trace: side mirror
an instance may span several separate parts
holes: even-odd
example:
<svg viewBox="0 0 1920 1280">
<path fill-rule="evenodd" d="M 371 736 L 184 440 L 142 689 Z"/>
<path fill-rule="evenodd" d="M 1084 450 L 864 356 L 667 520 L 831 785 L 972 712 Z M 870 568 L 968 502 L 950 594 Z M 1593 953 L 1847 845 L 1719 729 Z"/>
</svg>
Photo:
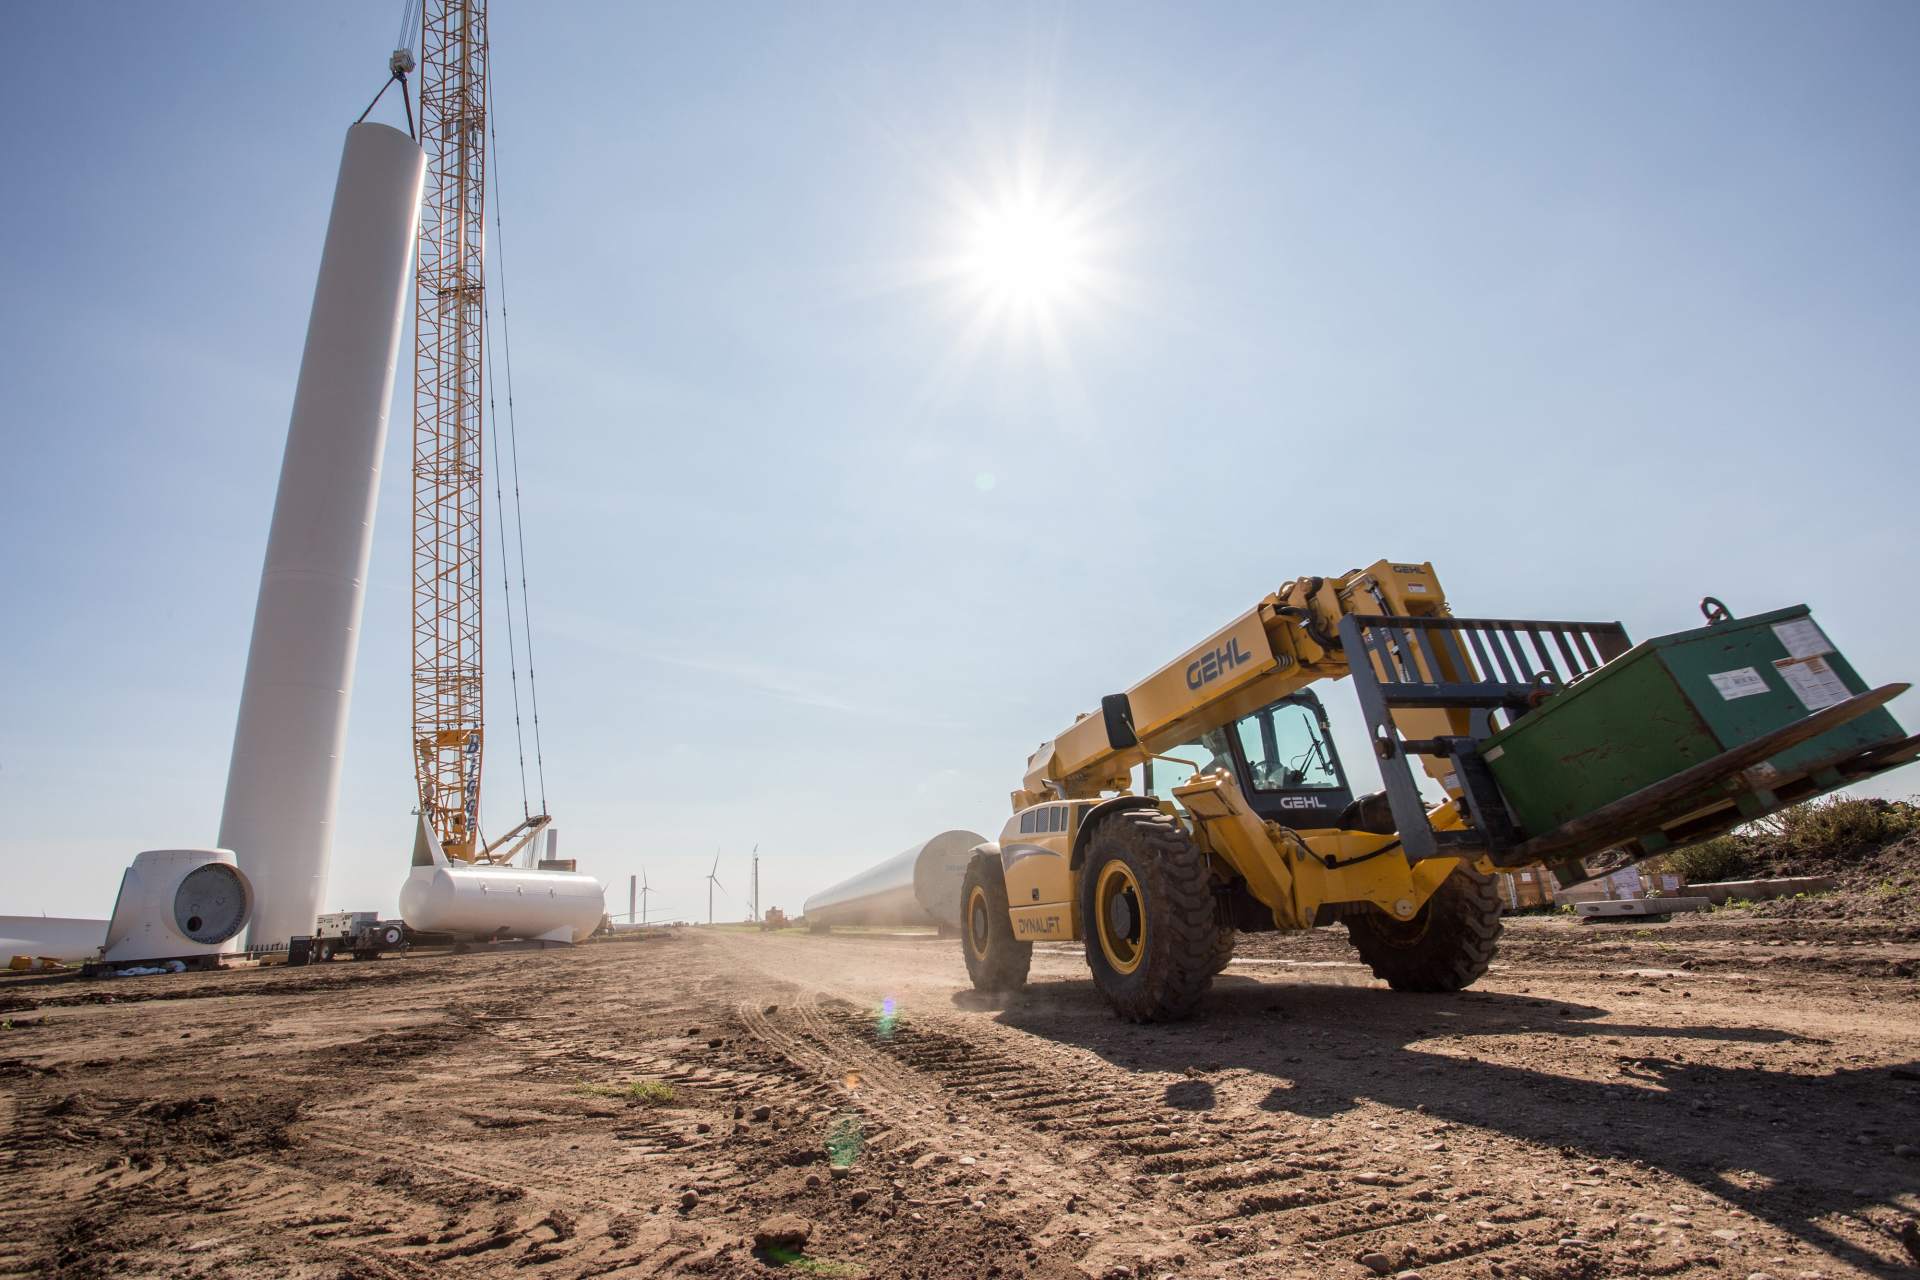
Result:
<svg viewBox="0 0 1920 1280">
<path fill-rule="evenodd" d="M 1125 693 L 1103 696 L 1101 708 L 1110 749 L 1124 750 L 1138 745 L 1129 698 Z"/>
</svg>

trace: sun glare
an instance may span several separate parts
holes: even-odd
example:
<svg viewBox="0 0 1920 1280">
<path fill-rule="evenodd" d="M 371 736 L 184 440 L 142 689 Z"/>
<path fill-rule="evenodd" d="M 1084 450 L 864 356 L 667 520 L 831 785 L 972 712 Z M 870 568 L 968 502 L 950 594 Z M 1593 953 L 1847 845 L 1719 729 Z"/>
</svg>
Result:
<svg viewBox="0 0 1920 1280">
<path fill-rule="evenodd" d="M 1128 252 L 1139 233 L 1127 220 L 1139 180 L 1135 163 L 1103 168 L 1088 159 L 1051 157 L 1031 138 L 961 166 L 945 155 L 930 163 L 922 176 L 941 204 L 931 253 L 896 264 L 882 288 L 924 291 L 941 321 L 954 327 L 952 341 L 939 351 L 923 393 L 929 402 L 959 396 L 981 359 L 994 350 L 1010 364 L 1042 373 L 1066 418 L 1080 422 L 1087 400 L 1076 370 L 1076 348 L 1111 336 L 1119 313 L 1141 314 L 1140 287 L 1129 271 Z M 975 481 L 982 493 L 993 489 L 996 477 L 983 471 Z"/>
<path fill-rule="evenodd" d="M 1025 201 L 983 211 L 976 217 L 966 268 L 973 284 L 1003 301 L 1046 307 L 1067 300 L 1080 282 L 1087 248 L 1075 231 L 1068 216 L 1035 202 Z"/>
</svg>

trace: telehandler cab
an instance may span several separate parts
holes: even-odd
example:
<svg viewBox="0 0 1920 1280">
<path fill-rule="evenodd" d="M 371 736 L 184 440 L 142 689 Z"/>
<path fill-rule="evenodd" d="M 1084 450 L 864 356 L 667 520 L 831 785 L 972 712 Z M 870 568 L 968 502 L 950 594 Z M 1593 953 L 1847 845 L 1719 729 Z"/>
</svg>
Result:
<svg viewBox="0 0 1920 1280">
<path fill-rule="evenodd" d="M 1034 942 L 1082 940 L 1096 985 L 1121 1018 L 1149 1022 L 1187 1016 L 1232 955 L 1237 932 L 1304 929 L 1340 921 L 1371 971 L 1399 991 L 1459 991 L 1486 973 L 1502 928 L 1493 872 L 1546 864 L 1563 887 L 1914 760 L 1920 748 L 1881 706 L 1908 685 L 1867 689 L 1801 606 L 1738 620 L 1710 598 L 1705 627 L 1632 646 L 1619 624 L 1453 618 L 1431 565 L 1383 561 L 1334 579 L 1298 578 L 1125 693 L 1112 695 L 1034 753 L 1000 838 L 975 849 L 962 887 L 962 945 L 973 986 L 994 992 L 1024 985 Z M 1352 675 L 1384 788 L 1355 797 L 1312 684 Z"/>
</svg>

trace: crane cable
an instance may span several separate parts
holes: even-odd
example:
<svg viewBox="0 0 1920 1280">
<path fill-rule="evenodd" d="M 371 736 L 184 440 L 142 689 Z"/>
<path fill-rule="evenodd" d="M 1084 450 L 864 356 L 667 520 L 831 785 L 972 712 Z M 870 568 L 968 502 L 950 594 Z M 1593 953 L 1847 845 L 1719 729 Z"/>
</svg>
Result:
<svg viewBox="0 0 1920 1280">
<path fill-rule="evenodd" d="M 494 194 L 495 232 L 493 258 L 501 299 L 500 345 L 505 377 L 508 430 L 514 485 L 514 519 L 520 574 L 522 636 L 528 656 L 528 685 L 541 813 L 549 813 L 546 791 L 526 569 L 523 502 L 518 459 L 516 414 L 511 363 L 507 289 L 504 267 L 503 203 L 497 137 L 492 118 L 493 77 L 489 66 L 486 78 L 486 118 Z M 503 580 L 507 573 L 505 542 L 505 508 L 500 500 L 500 535 L 502 543 Z M 513 671 L 517 740 L 520 733 L 517 666 Z M 509 613 L 510 667 L 515 657 L 511 641 L 511 584 L 506 585 Z M 496 488 L 498 498 L 500 473 L 497 433 L 494 437 Z M 524 742 L 520 742 L 524 809 L 526 800 Z M 492 402 L 492 366 L 489 361 L 489 397 Z"/>
<path fill-rule="evenodd" d="M 506 512 L 501 482 L 502 464 L 498 430 L 492 433 L 493 469 L 496 491 L 496 521 L 499 537 L 504 607 L 506 611 L 506 624 L 518 767 L 522 791 L 523 818 L 531 818 L 522 725 L 521 704 L 518 686 L 517 653 L 513 621 L 513 598 L 510 575 L 511 561 L 508 551 L 506 533 Z M 489 416 L 498 424 L 497 385 L 491 352 L 494 345 L 490 304 L 483 304 L 482 336 L 486 346 L 484 365 L 486 372 Z M 498 245 L 496 240 L 495 253 L 497 258 Z"/>
<path fill-rule="evenodd" d="M 523 803 L 523 818 L 531 818 L 517 673 L 517 657 L 513 621 L 513 600 L 509 573 L 510 561 L 507 549 L 505 511 L 500 482 L 501 458 L 497 431 L 492 440 L 496 489 L 496 520 L 500 539 L 504 605 L 506 610 L 506 623 L 518 761 Z M 486 361 L 488 388 L 488 409 L 497 419 L 493 367 L 490 359 Z M 492 345 L 490 313 L 483 306 L 483 334 L 490 350 Z"/>
<path fill-rule="evenodd" d="M 394 45 L 395 50 L 405 49 L 415 53 L 420 52 L 414 48 L 416 41 L 422 34 L 422 14 L 420 10 L 420 0 L 403 0 L 399 29 Z"/>
<path fill-rule="evenodd" d="M 420 34 L 421 18 L 416 15 L 420 0 L 404 0 L 399 30 L 389 62 L 390 77 L 355 121 L 356 125 L 364 122 L 389 88 L 397 81 L 401 87 L 400 98 L 406 117 L 409 137 L 418 141 L 418 132 L 415 126 L 407 74 L 416 64 L 415 37 Z"/>
</svg>

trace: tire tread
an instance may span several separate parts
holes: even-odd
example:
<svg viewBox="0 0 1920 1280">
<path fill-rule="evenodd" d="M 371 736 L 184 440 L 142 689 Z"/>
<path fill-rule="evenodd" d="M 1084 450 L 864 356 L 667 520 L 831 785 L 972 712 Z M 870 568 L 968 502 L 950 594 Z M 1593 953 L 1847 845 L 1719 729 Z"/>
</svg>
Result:
<svg viewBox="0 0 1920 1280">
<path fill-rule="evenodd" d="M 1463 862 L 1436 890 L 1413 920 L 1404 927 L 1373 906 L 1347 917 L 1348 937 L 1376 977 L 1386 981 L 1394 990 L 1413 992 L 1451 992 L 1465 989 L 1485 975 L 1496 952 L 1503 925 L 1500 900 L 1495 878 Z M 1419 933 L 1412 941 L 1394 935 L 1411 933 L 1417 926 Z"/>
<path fill-rule="evenodd" d="M 1021 990 L 1026 984 L 1031 966 L 1032 944 L 1014 939 L 1003 867 L 997 857 L 986 853 L 975 854 L 968 866 L 961 894 L 961 944 L 969 976 L 975 989 L 984 992 L 1007 992 Z M 984 888 L 990 917 L 989 941 L 985 955 L 977 956 L 973 949 L 968 909 L 976 883 Z"/>
<path fill-rule="evenodd" d="M 1116 812 L 1104 821 L 1092 847 L 1112 846 L 1141 855 L 1149 871 L 1142 888 L 1148 897 L 1149 937 L 1158 929 L 1166 937 L 1165 950 L 1150 945 L 1142 982 L 1124 982 L 1106 968 L 1089 902 L 1097 871 L 1097 859 L 1091 856 L 1082 871 L 1082 911 L 1087 953 L 1097 986 L 1119 1017 L 1136 1023 L 1172 1021 L 1189 1017 L 1213 982 L 1218 915 L 1206 860 L 1178 819 L 1156 810 L 1139 809 Z"/>
</svg>

